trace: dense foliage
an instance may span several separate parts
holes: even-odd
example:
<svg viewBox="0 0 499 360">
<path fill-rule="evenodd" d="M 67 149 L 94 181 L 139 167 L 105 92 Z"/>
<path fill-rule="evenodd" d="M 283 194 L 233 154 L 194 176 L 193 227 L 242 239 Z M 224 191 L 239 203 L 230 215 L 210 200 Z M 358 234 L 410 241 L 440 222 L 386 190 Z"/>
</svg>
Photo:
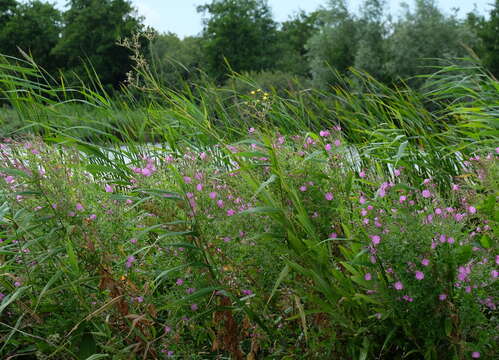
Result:
<svg viewBox="0 0 499 360">
<path fill-rule="evenodd" d="M 359 14 L 350 13 L 342 0 L 329 0 L 328 6 L 310 14 L 300 13 L 282 24 L 275 23 L 266 0 L 215 0 L 199 8 L 205 13 L 205 30 L 198 36 L 181 39 L 172 33 L 134 32 L 143 26 L 127 0 L 73 0 L 63 14 L 42 1 L 0 0 L 0 61 L 0 231 L 0 358 L 67 359 L 355 359 L 457 360 L 498 358 L 499 236 L 499 150 L 498 143 L 499 83 L 494 75 L 498 0 L 489 18 L 472 13 L 464 20 L 442 14 L 431 0 L 416 0 L 417 6 L 394 22 L 384 14 L 384 0 L 365 0 Z M 481 57 L 466 59 L 466 44 Z"/>
<path fill-rule="evenodd" d="M 437 75 L 426 77 L 425 87 L 417 91 L 409 87 L 391 88 L 360 72 L 338 77 L 334 93 L 309 90 L 291 92 L 285 97 L 258 89 L 250 77 L 232 76 L 228 88 L 201 79 L 174 92 L 152 76 L 147 67 L 138 66 L 137 84 L 112 99 L 87 87 L 68 88 L 43 78 L 34 64 L 0 64 L 1 93 L 13 109 L 9 113 L 24 126 L 0 142 L 0 356 L 22 356 L 40 359 L 243 358 L 459 359 L 497 359 L 498 321 L 498 155 L 497 140 L 498 82 L 475 64 L 442 68 Z M 141 91 L 147 102 L 136 103 L 135 91 Z"/>
<path fill-rule="evenodd" d="M 212 0 L 197 8 L 204 18 L 204 27 L 201 34 L 181 39 L 171 33 L 157 34 L 145 59 L 155 64 L 158 78 L 162 83 L 177 89 L 184 80 L 195 83 L 203 73 L 221 84 L 229 79 L 232 72 L 245 72 L 269 74 L 268 84 L 276 72 L 313 80 L 314 87 L 324 88 L 338 83 L 337 74 L 348 75 L 350 66 L 365 71 L 387 85 L 435 71 L 435 67 L 443 64 L 436 59 L 455 60 L 475 52 L 489 71 L 498 77 L 497 23 L 499 2 L 494 3 L 489 14 L 469 13 L 466 19 L 460 19 L 454 14 L 445 14 L 437 6 L 437 0 L 415 0 L 413 8 L 406 7 L 400 17 L 393 19 L 386 13 L 386 0 L 364 0 L 358 12 L 349 11 L 345 0 L 325 0 L 324 6 L 311 13 L 298 12 L 282 23 L 274 20 L 268 0 Z M 22 58 L 20 50 L 33 57 L 36 63 L 57 79 L 58 71 L 62 71 L 66 82 L 73 85 L 83 79 L 86 83 L 96 73 L 105 89 L 118 88 L 126 80 L 132 64 L 130 51 L 117 45 L 120 40 L 144 29 L 142 21 L 129 0 L 70 0 L 65 11 L 58 10 L 52 4 L 38 0 L 23 2 L 15 0 L 1 0 L 0 5 L 0 53 Z M 414 87 L 422 86 L 422 81 L 413 79 L 409 83 Z"/>
</svg>

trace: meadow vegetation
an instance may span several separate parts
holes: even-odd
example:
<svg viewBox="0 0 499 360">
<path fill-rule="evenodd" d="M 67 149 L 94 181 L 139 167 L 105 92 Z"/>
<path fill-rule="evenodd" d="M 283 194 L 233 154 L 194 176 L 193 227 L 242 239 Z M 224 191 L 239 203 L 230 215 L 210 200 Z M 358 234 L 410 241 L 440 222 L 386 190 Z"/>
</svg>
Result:
<svg viewBox="0 0 499 360">
<path fill-rule="evenodd" d="M 250 77 L 233 74 L 233 86 L 220 87 L 206 79 L 177 92 L 161 85 L 147 66 L 137 65 L 135 87 L 125 88 L 119 97 L 109 97 L 96 80 L 87 86 L 69 88 L 54 85 L 34 63 L 3 61 L 0 69 L 2 95 L 9 105 L 8 117 L 19 121 L 15 131 L 5 127 L 0 150 L 0 313 L 0 353 L 4 358 L 19 357 L 43 359 L 153 359 L 157 358 L 222 359 L 296 358 L 319 359 L 492 359 L 497 356 L 498 236 L 498 172 L 497 123 L 499 82 L 468 58 L 461 67 L 451 65 L 424 79 L 425 85 L 418 91 L 407 86 L 389 87 L 354 69 L 332 91 L 290 90 L 282 97 L 277 89 L 262 90 Z M 235 83 L 249 88 L 239 91 Z"/>
<path fill-rule="evenodd" d="M 499 338 L 498 165 L 499 90 L 497 44 L 498 0 L 487 17 L 472 12 L 464 19 L 442 13 L 433 0 L 419 0 L 395 22 L 384 12 L 384 1 L 365 0 L 359 13 L 350 13 L 344 0 L 331 0 L 312 14 L 300 13 L 281 24 L 276 22 L 266 0 L 213 0 L 197 9 L 205 15 L 202 35 L 184 38 L 145 29 L 129 0 L 71 0 L 63 13 L 44 1 L 0 0 L 0 61 L 0 359 L 267 359 L 438 360 L 497 359 Z"/>
</svg>

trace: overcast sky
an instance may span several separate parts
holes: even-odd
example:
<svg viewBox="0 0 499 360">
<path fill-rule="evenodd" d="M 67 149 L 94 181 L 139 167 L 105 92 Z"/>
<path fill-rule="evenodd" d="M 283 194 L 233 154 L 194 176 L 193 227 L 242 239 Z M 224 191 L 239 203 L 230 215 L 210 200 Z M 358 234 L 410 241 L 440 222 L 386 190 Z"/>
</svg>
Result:
<svg viewBox="0 0 499 360">
<path fill-rule="evenodd" d="M 170 31 L 182 36 L 196 35 L 202 30 L 201 15 L 196 12 L 196 6 L 210 2 L 210 0 L 131 0 L 141 15 L 145 16 L 145 23 L 162 32 Z M 300 9 L 304 10 L 308 12 L 317 9 L 319 6 L 327 4 L 327 0 L 269 0 L 274 16 L 277 21 L 284 21 L 295 12 Z M 450 13 L 452 8 L 459 8 L 461 17 L 472 10 L 475 3 L 480 13 L 484 14 L 489 12 L 493 0 L 436 0 L 440 8 L 446 13 Z M 399 14 L 401 0 L 387 0 L 388 8 L 393 15 Z M 347 0 L 351 10 L 356 11 L 363 0 Z M 62 9 L 68 0 L 52 0 L 50 2 L 56 2 Z M 413 0 L 408 0 L 408 4 L 412 4 Z"/>
</svg>

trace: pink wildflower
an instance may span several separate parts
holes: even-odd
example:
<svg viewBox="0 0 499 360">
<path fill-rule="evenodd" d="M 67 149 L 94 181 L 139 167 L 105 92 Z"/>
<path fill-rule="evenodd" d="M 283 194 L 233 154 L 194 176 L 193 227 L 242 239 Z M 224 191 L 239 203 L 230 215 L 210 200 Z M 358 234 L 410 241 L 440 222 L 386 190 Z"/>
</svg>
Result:
<svg viewBox="0 0 499 360">
<path fill-rule="evenodd" d="M 330 150 L 331 152 L 332 146 L 331 144 L 330 144 L 326 144 L 325 146 L 325 150 L 329 152 Z"/>
<path fill-rule="evenodd" d="M 426 189 L 422 191 L 422 196 L 425 198 L 430 198 L 431 196 L 431 194 L 429 190 Z"/>
<path fill-rule="evenodd" d="M 428 266 L 430 262 L 430 260 L 425 258 L 425 259 L 422 260 L 421 263 L 423 266 Z"/>
<path fill-rule="evenodd" d="M 76 210 L 79 211 L 84 211 L 84 208 L 82 204 L 81 203 L 77 203 L 76 206 Z"/>
<path fill-rule="evenodd" d="M 443 293 L 438 296 L 438 297 L 440 301 L 445 301 L 447 297 L 447 294 Z"/>
<path fill-rule="evenodd" d="M 106 184 L 105 187 L 105 191 L 108 193 L 112 193 L 114 190 L 112 186 L 108 184 Z"/>
<path fill-rule="evenodd" d="M 303 186 L 300 186 L 299 190 L 302 192 L 304 192 L 308 189 L 307 188 L 305 185 L 301 185 Z"/>
<path fill-rule="evenodd" d="M 329 201 L 333 200 L 333 198 L 334 198 L 332 193 L 329 192 L 325 194 L 325 199 Z"/>
<path fill-rule="evenodd" d="M 366 173 L 364 171 L 360 171 L 359 173 L 359 177 L 361 178 L 365 178 L 366 177 Z"/>
<path fill-rule="evenodd" d="M 398 291 L 402 290 L 404 288 L 403 284 L 399 281 L 398 281 L 394 283 L 394 288 Z"/>
<path fill-rule="evenodd" d="M 419 271 L 416 271 L 415 274 L 415 278 L 418 280 L 423 280 L 425 276 L 423 272 Z"/>
<path fill-rule="evenodd" d="M 479 353 L 481 352 L 475 351 L 473 353 L 472 351 L 471 357 L 475 359 L 478 358 L 480 358 L 481 354 Z"/>
<path fill-rule="evenodd" d="M 378 245 L 380 243 L 381 239 L 379 235 L 375 235 L 371 236 L 372 243 L 375 245 Z"/>
<path fill-rule="evenodd" d="M 364 278 L 366 281 L 370 281 L 372 279 L 372 275 L 370 273 L 366 273 L 364 276 Z"/>
</svg>

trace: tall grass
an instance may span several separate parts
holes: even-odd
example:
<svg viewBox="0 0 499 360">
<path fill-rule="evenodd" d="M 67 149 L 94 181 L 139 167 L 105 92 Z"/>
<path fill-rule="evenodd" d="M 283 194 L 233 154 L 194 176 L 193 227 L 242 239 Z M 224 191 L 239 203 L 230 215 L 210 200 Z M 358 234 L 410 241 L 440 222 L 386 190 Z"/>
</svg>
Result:
<svg viewBox="0 0 499 360">
<path fill-rule="evenodd" d="M 111 98 L 96 81 L 71 88 L 49 77 L 30 60 L 3 59 L 0 65 L 0 90 L 7 107 L 2 123 L 16 117 L 20 127 L 7 135 L 19 142 L 3 150 L 0 170 L 7 185 L 17 180 L 19 187 L 4 186 L 1 195 L 0 238 L 6 239 L 2 251 L 2 287 L 10 292 L 1 302 L 0 310 L 13 309 L 1 325 L 5 354 L 35 354 L 52 358 L 98 359 L 114 353 L 116 357 L 159 358 L 159 343 L 175 344 L 193 359 L 223 354 L 236 359 L 255 358 L 263 346 L 267 355 L 284 358 L 304 354 L 310 358 L 386 358 L 465 359 L 474 345 L 492 355 L 489 324 L 479 332 L 470 325 L 493 320 L 477 310 L 467 317 L 454 308 L 462 295 L 444 311 L 450 322 L 436 323 L 434 332 L 414 326 L 414 311 L 398 311 L 391 274 L 384 269 L 386 263 L 372 262 L 371 239 L 377 227 L 362 225 L 358 200 L 365 197 L 375 208 L 404 214 L 391 233 L 407 230 L 416 241 L 402 253 L 420 256 L 419 245 L 431 240 L 432 232 L 445 231 L 464 242 L 463 250 L 442 250 L 445 256 L 435 257 L 435 283 L 454 277 L 456 265 L 466 265 L 473 255 L 466 234 L 484 219 L 491 225 L 498 221 L 493 205 L 497 194 L 496 166 L 488 164 L 474 173 L 465 161 L 496 149 L 499 102 L 497 81 L 471 62 L 467 68 L 446 67 L 428 78 L 423 92 L 402 85 L 390 87 L 357 70 L 329 91 L 304 89 L 279 97 L 277 89 L 260 89 L 248 78 L 233 73 L 234 78 L 254 86 L 254 92 L 240 95 L 235 89 L 218 87 L 206 79 L 175 92 L 162 86 L 147 69 L 139 68 L 140 100 L 136 89 L 124 88 L 119 97 Z M 457 182 L 475 196 L 461 198 L 483 211 L 483 219 L 471 215 L 465 224 L 455 223 L 451 215 L 429 224 L 427 216 L 444 205 L 462 206 L 450 187 Z M 205 188 L 193 188 L 193 179 L 247 202 L 236 216 L 209 199 Z M 366 271 L 380 276 L 375 297 L 364 294 L 369 285 L 363 276 Z M 486 231 L 480 241 L 483 252 L 493 257 L 495 243 L 491 234 Z M 241 246 L 225 248 L 224 232 L 240 233 Z M 175 289 L 185 278 L 192 278 L 197 287 L 186 295 Z M 399 264 L 389 247 L 378 250 L 395 269 Z M 180 319 L 189 304 L 199 327 Z M 177 341 L 162 330 L 177 318 Z M 419 212 L 407 210 L 400 194 L 414 199 Z M 438 194 L 429 200 L 417 194 L 427 188 Z M 61 306 L 54 307 L 52 296 L 65 297 Z M 425 303 L 429 309 L 442 309 L 439 301 Z M 426 322 L 435 317 L 429 310 L 420 312 Z M 394 186 L 390 200 L 379 194 Z M 75 205 L 85 205 L 79 216 Z M 409 288 L 413 277 L 402 280 Z M 438 290 L 428 285 L 425 294 Z M 53 321 L 45 315 L 52 310 Z M 254 287 L 256 295 L 244 287 Z M 197 313 L 201 301 L 206 305 Z"/>
</svg>

